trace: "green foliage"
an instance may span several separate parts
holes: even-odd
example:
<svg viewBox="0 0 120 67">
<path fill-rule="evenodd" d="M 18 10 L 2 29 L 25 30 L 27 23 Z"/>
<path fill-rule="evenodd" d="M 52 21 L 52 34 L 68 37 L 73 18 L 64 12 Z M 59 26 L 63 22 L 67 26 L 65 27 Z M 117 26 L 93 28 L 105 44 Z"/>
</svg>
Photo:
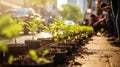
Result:
<svg viewBox="0 0 120 67">
<path fill-rule="evenodd" d="M 79 7 L 73 5 L 67 4 L 63 5 L 62 6 L 63 10 L 61 11 L 59 11 L 61 16 L 63 17 L 63 20 L 72 20 L 77 23 L 77 22 L 81 22 L 83 18 L 83 15 L 79 8 Z"/>
<path fill-rule="evenodd" d="M 39 58 L 39 60 L 38 58 L 39 62 L 49 63 L 51 61 L 45 58 Z"/>
<path fill-rule="evenodd" d="M 64 40 L 64 44 L 68 43 L 66 42 L 68 41 Z"/>
<path fill-rule="evenodd" d="M 55 19 L 55 22 L 51 24 L 50 25 L 50 26 L 45 28 L 45 31 L 50 32 L 48 33 L 52 34 L 52 38 L 53 37 L 55 42 L 59 42 L 59 39 L 64 39 L 62 38 L 67 37 L 69 41 L 71 39 L 70 36 L 76 34 L 81 34 L 79 36 L 75 36 L 76 40 L 77 39 L 81 36 L 87 37 L 85 38 L 87 38 L 88 33 L 92 32 L 93 30 L 93 28 L 88 26 L 76 26 L 72 25 L 72 26 L 65 25 L 62 21 Z M 63 42 L 66 43 L 66 41 Z M 83 34 L 84 34 L 85 35 L 83 35 Z"/>
<path fill-rule="evenodd" d="M 47 49 L 45 49 L 42 54 L 43 57 L 47 55 L 49 52 L 49 50 Z"/>
<path fill-rule="evenodd" d="M 27 27 L 32 33 L 32 34 L 36 33 L 34 32 L 37 31 L 37 24 L 32 21 L 28 21 Z"/>
<path fill-rule="evenodd" d="M 40 8 L 44 8 L 47 3 L 54 3 L 56 1 L 54 0 L 23 0 L 25 6 L 26 2 L 27 4 L 28 2 L 29 6 L 34 6 Z"/>
<path fill-rule="evenodd" d="M 4 42 L 0 41 L 0 51 L 7 52 L 8 51 L 8 47 L 7 46 Z"/>
<path fill-rule="evenodd" d="M 42 29 L 44 29 L 45 26 L 44 25 L 41 21 L 42 20 L 37 19 L 33 19 L 32 22 L 36 24 L 36 26 Z M 37 29 L 38 29 L 38 28 L 37 27 Z M 35 29 L 35 31 L 36 31 L 36 30 Z"/>
<path fill-rule="evenodd" d="M 0 15 L 0 33 L 1 31 L 0 35 L 3 35 L 1 34 L 5 27 L 9 25 L 7 21 L 8 21 L 9 16 L 4 14 L 5 15 Z M 0 51 L 2 51 L 4 53 L 8 51 L 8 48 L 6 44 L 1 40 L 0 41 Z"/>
<path fill-rule="evenodd" d="M 33 50 L 30 50 L 29 53 L 30 57 L 31 55 L 32 60 L 33 60 L 37 63 L 42 63 L 40 62 L 49 63 L 50 61 L 43 57 L 44 58 L 38 58 L 38 57 L 37 53 Z M 50 51 L 46 50 L 43 52 L 43 56 L 44 56 Z"/>
<path fill-rule="evenodd" d="M 19 32 L 22 30 L 22 26 L 21 22 L 20 24 L 16 22 L 18 21 L 11 18 L 10 17 L 9 15 L 4 14 L 0 16 L 0 33 L 1 31 L 0 35 L 1 35 L 8 38 L 15 38 L 13 37 L 17 38 L 15 37 L 19 36 Z M 8 51 L 8 49 L 5 43 L 1 41 L 0 42 L 0 50 L 2 50 L 4 52 Z"/>
<path fill-rule="evenodd" d="M 6 26 L 2 28 L 2 30 L 1 31 L 3 35 L 5 35 L 6 37 L 8 37 L 8 38 L 15 38 L 15 37 L 18 37 L 20 32 L 23 30 L 23 27 L 22 27 L 23 26 L 23 22 L 19 20 L 16 20 L 9 17 L 3 17 L 7 19 L 7 21 L 5 21 L 5 23 L 7 23 L 7 25 Z M 20 22 L 19 22 L 20 21 Z M 4 23 L 4 22 L 3 22 Z"/>
<path fill-rule="evenodd" d="M 7 20 L 8 24 L 7 26 L 3 28 L 2 33 L 2 35 L 4 35 L 8 38 L 15 38 L 15 45 L 17 43 L 16 40 L 16 38 L 21 34 L 19 33 L 23 30 L 23 26 L 25 22 L 21 21 L 22 20 L 16 19 L 8 18 L 8 22 Z"/>
<path fill-rule="evenodd" d="M 54 38 L 54 41 L 58 42 L 59 41 L 59 38 L 64 38 L 64 33 L 66 32 L 64 31 L 66 29 L 69 27 L 63 23 L 63 22 L 57 19 L 54 19 L 55 21 L 55 22 L 50 24 L 50 26 L 49 27 L 45 27 L 44 31 L 49 32 L 50 34 L 52 34 L 53 39 Z M 64 32 L 63 31 L 64 31 Z"/>
<path fill-rule="evenodd" d="M 33 60 L 37 63 L 39 63 L 38 57 L 37 53 L 33 50 L 30 50 L 29 53 L 30 57 L 31 55 L 32 60 Z"/>
<path fill-rule="evenodd" d="M 8 63 L 11 64 L 12 64 L 12 63 L 14 59 L 13 55 L 10 55 L 8 59 Z"/>
<path fill-rule="evenodd" d="M 22 26 L 21 26 L 18 24 L 13 24 L 5 28 L 4 29 L 2 32 L 2 34 L 6 35 L 8 38 L 14 38 L 19 36 L 20 31 L 22 31 Z"/>
<path fill-rule="evenodd" d="M 32 38 L 34 41 L 34 35 L 35 33 L 38 29 L 38 27 L 42 29 L 44 28 L 44 26 L 41 21 L 42 20 L 33 19 L 32 21 L 28 21 L 28 23 L 26 23 L 27 27 L 30 31 L 32 34 Z"/>
<path fill-rule="evenodd" d="M 6 27 L 9 23 L 8 22 L 9 18 L 8 20 L 9 16 L 5 14 L 3 15 L 1 15 L 0 18 L 0 33 L 2 31 L 4 27 Z"/>
<path fill-rule="evenodd" d="M 68 40 L 72 39 L 70 38 L 72 37 L 68 36 Z"/>
</svg>

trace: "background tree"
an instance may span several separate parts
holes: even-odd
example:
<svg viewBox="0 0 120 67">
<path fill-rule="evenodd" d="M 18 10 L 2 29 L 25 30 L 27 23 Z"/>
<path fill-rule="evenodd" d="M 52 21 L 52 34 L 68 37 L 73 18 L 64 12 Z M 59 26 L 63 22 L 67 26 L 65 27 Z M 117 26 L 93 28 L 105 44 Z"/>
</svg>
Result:
<svg viewBox="0 0 120 67">
<path fill-rule="evenodd" d="M 44 8 L 47 3 L 54 3 L 56 1 L 54 0 L 23 0 L 24 4 L 26 4 L 30 6 L 36 6 L 34 7 Z"/>
<path fill-rule="evenodd" d="M 63 6 L 62 4 L 62 9 L 63 10 L 59 11 L 61 16 L 62 16 L 63 20 L 72 20 L 77 23 L 81 22 L 83 18 L 83 14 L 80 10 L 79 7 L 72 5 L 68 4 L 64 4 Z"/>
</svg>

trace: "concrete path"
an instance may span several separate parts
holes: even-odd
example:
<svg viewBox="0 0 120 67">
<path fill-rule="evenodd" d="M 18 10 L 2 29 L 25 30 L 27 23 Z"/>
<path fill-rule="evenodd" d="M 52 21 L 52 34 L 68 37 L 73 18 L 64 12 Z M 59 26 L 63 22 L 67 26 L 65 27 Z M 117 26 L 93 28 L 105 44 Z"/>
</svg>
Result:
<svg viewBox="0 0 120 67">
<path fill-rule="evenodd" d="M 34 35 L 34 39 L 37 40 L 37 38 L 47 38 L 52 37 L 49 33 L 45 32 L 40 32 L 42 33 L 37 33 Z M 19 37 L 17 37 L 17 43 L 24 43 L 26 39 L 27 40 L 31 40 L 32 39 L 32 35 L 23 35 Z M 9 39 L 5 39 L 3 40 L 7 43 L 14 43 L 14 39 L 8 40 Z"/>
<path fill-rule="evenodd" d="M 90 41 L 89 41 L 88 45 L 87 43 L 85 47 L 87 48 L 82 54 L 83 57 L 81 58 L 80 56 L 76 56 L 75 59 L 75 61 L 83 65 L 77 67 L 120 67 L 120 47 L 116 47 L 108 43 L 107 38 L 106 38 L 103 36 L 93 36 L 92 39 L 94 40 Z"/>
<path fill-rule="evenodd" d="M 83 57 L 77 56 L 75 56 L 75 62 L 77 62 L 83 65 L 74 66 L 77 67 L 120 67 L 120 47 L 117 47 L 112 45 L 108 43 L 107 38 L 106 38 L 103 36 L 93 36 L 91 39 L 93 40 L 89 41 L 89 43 L 85 45 L 85 49 L 86 47 L 87 49 L 81 53 Z M 26 36 L 21 36 L 17 38 L 17 42 L 20 43 L 25 43 L 23 42 L 27 39 L 31 39 L 32 38 L 31 35 L 24 35 Z M 48 37 L 52 37 L 47 33 L 42 32 L 42 33 L 37 34 L 35 35 L 35 39 L 39 38 Z M 8 43 L 12 43 L 15 41 L 11 40 L 4 40 Z"/>
</svg>

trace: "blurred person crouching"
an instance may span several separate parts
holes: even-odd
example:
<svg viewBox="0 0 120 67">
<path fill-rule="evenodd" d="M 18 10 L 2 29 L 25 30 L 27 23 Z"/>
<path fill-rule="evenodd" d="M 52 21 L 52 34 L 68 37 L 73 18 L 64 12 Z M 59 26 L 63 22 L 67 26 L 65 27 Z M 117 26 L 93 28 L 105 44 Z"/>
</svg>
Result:
<svg viewBox="0 0 120 67">
<path fill-rule="evenodd" d="M 97 15 L 91 14 L 90 17 L 90 23 L 89 21 L 88 26 L 92 26 L 94 28 L 94 32 L 96 35 L 99 30 L 100 32 L 101 26 L 98 22 L 99 22 L 99 17 L 95 16 Z"/>
</svg>

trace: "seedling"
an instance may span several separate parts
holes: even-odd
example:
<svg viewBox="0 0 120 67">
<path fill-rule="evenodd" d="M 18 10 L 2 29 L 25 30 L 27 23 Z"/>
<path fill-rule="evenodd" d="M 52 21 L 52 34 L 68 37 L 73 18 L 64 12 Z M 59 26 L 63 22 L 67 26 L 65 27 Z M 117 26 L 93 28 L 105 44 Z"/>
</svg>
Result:
<svg viewBox="0 0 120 67">
<path fill-rule="evenodd" d="M 2 41 L 0 41 L 0 51 L 4 52 L 3 53 L 3 56 L 5 56 L 5 54 L 8 50 L 8 48 L 6 44 L 7 43 L 5 43 Z"/>
<path fill-rule="evenodd" d="M 45 62 L 43 63 L 49 63 L 50 61 L 43 57 L 42 58 L 38 58 L 38 57 L 37 53 L 33 50 L 30 50 L 29 53 L 30 57 L 31 55 L 32 60 L 33 60 L 37 63 Z M 42 55 L 44 56 L 48 54 L 50 52 L 47 50 L 48 49 L 44 50 Z"/>
<path fill-rule="evenodd" d="M 28 21 L 27 25 L 26 23 L 28 29 L 30 30 L 32 36 L 32 40 L 34 40 L 34 37 L 35 33 L 38 29 L 38 27 L 42 29 L 43 27 L 44 29 L 44 26 L 40 20 L 34 19 L 32 21 Z"/>
<path fill-rule="evenodd" d="M 17 20 L 10 18 L 9 19 L 9 26 L 5 27 L 3 31 L 2 30 L 2 34 L 11 39 L 14 38 L 14 43 L 17 44 L 16 38 L 21 34 L 19 33 L 23 30 L 23 26 L 21 26 L 25 23 L 19 20 Z"/>
<path fill-rule="evenodd" d="M 37 63 L 41 62 L 38 60 L 38 56 L 36 52 L 34 50 L 30 50 L 29 53 L 30 57 L 31 55 L 32 60 L 33 60 Z"/>
<path fill-rule="evenodd" d="M 16 43 L 16 37 L 19 36 L 19 33 L 22 29 L 21 23 L 17 23 L 16 21 L 18 21 L 11 18 L 7 15 L 4 15 L 0 16 L 1 21 L 0 19 L 0 33 L 1 31 L 0 35 L 2 35 L 7 38 L 15 38 L 15 45 Z M 3 41 L 0 41 L 0 50 L 4 51 L 3 52 L 3 56 L 5 56 L 5 52 L 9 51 L 8 50 L 7 46 L 6 45 Z"/>
<path fill-rule="evenodd" d="M 43 58 L 44 57 L 49 53 L 49 50 L 47 49 L 45 49 L 42 54 Z"/>
<path fill-rule="evenodd" d="M 14 59 L 13 55 L 10 55 L 8 59 L 8 63 L 11 64 L 12 64 L 12 63 Z"/>
</svg>

